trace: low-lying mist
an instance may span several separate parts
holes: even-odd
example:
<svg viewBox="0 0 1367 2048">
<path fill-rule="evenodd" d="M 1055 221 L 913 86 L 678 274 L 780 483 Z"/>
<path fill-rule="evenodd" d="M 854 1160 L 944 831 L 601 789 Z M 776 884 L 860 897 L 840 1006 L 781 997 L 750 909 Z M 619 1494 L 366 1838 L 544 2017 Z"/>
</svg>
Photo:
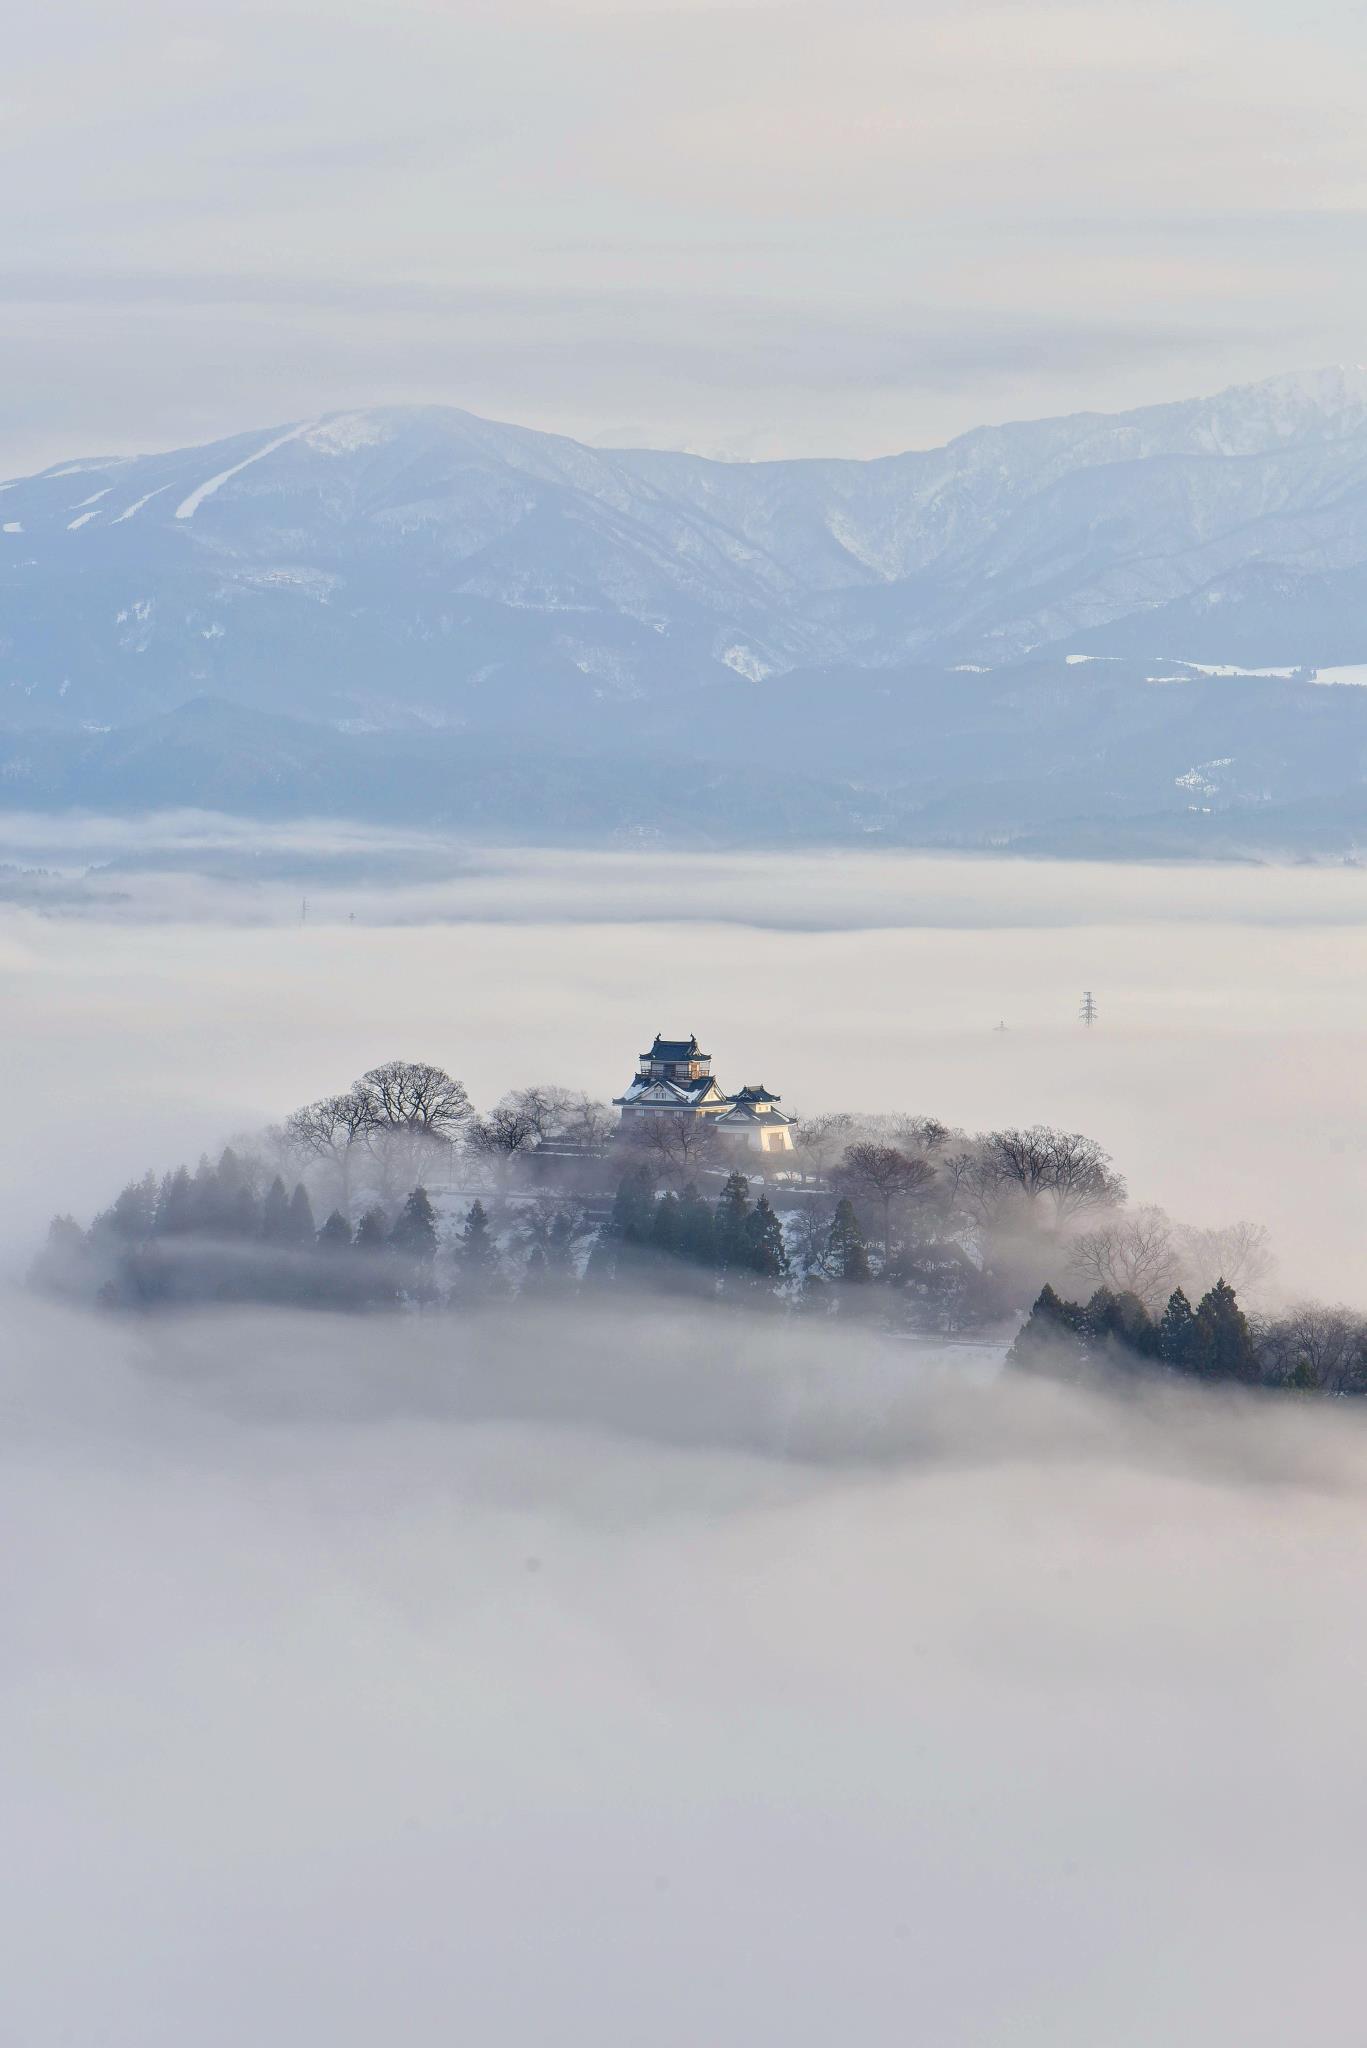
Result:
<svg viewBox="0 0 1367 2048">
<path fill-rule="evenodd" d="M 7 1842 L 7 2027 L 26 2048 L 219 2048 L 594 2041 L 603 2047 L 936 2042 L 951 2048 L 1149 2048 L 1155 2042 L 1354 2045 L 1367 1691 L 1355 1622 L 1367 1550 L 1367 1436 L 1358 1404 L 1227 1398 L 1172 1385 L 1113 1395 L 966 1370 L 961 1352 L 916 1356 L 868 1331 L 625 1309 L 566 1331 L 529 1317 L 371 1321 L 245 1313 L 147 1320 L 86 1317 L 11 1299 L 3 1364 L 7 1680 L 0 1708 Z"/>
<path fill-rule="evenodd" d="M 91 1215 L 127 1177 L 220 1147 L 391 1056 L 430 1058 L 460 1078 L 481 1107 L 523 1082 L 553 1081 L 604 1099 L 620 1092 L 654 1032 L 698 1031 L 726 1088 L 762 1080 L 801 1116 L 831 1109 L 926 1112 L 967 1130 L 1041 1122 L 1090 1133 L 1113 1155 L 1137 1202 L 1156 1202 L 1195 1226 L 1251 1217 L 1270 1226 L 1286 1288 L 1367 1307 L 1359 1229 L 1367 1183 L 1363 1047 L 1367 1026 L 1367 875 L 1358 870 L 1180 869 L 889 857 L 453 854 L 441 883 L 375 879 L 414 848 L 349 827 L 281 829 L 258 851 L 233 821 L 86 822 L 67 855 L 124 862 L 78 916 L 12 906 L 0 913 L 10 1084 L 5 1118 L 14 1167 L 0 1194 L 0 1254 L 25 1263 L 53 1211 Z M 49 857 L 53 821 L 8 820 L 12 857 Z M 281 881 L 271 864 L 286 857 L 332 873 L 331 883 Z M 1096 993 L 1101 1022 L 1089 1033 L 1076 1020 L 1082 989 Z M 238 863 L 235 877 L 186 872 L 211 853 Z M 362 862 L 344 888 L 329 862 Z"/>
</svg>

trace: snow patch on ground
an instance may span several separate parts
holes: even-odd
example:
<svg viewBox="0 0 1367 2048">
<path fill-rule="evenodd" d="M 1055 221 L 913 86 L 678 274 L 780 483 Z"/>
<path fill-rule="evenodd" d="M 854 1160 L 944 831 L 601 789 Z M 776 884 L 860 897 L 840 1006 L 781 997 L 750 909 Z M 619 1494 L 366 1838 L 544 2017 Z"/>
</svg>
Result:
<svg viewBox="0 0 1367 2048">
<path fill-rule="evenodd" d="M 1211 779 L 1213 771 L 1233 765 L 1233 757 L 1220 757 L 1201 764 L 1185 773 L 1174 778 L 1175 787 L 1205 796 L 1211 796 L 1218 793 L 1219 782 Z"/>
<path fill-rule="evenodd" d="M 983 674 L 992 672 L 988 665 L 975 663 L 959 663 L 952 668 L 951 673 L 960 673 Z"/>
<path fill-rule="evenodd" d="M 67 525 L 67 531 L 72 532 L 78 530 L 100 516 L 98 509 L 81 513 Z"/>
<path fill-rule="evenodd" d="M 320 603 L 326 603 L 341 585 L 341 578 L 330 573 L 301 566 L 277 566 L 244 571 L 235 578 L 238 583 L 260 590 L 296 590 Z"/>
<path fill-rule="evenodd" d="M 78 510 L 95 504 L 109 494 L 112 487 L 106 486 L 79 502 L 77 506 L 71 509 Z"/>
<path fill-rule="evenodd" d="M 113 523 L 122 523 L 131 518 L 145 506 L 153 498 L 170 488 L 169 483 L 147 493 L 117 515 Z"/>
<path fill-rule="evenodd" d="M 105 472 L 112 466 L 110 462 L 96 459 L 77 462 L 58 469 L 45 472 L 39 480 L 48 481 L 74 476 Z"/>
<path fill-rule="evenodd" d="M 1367 662 L 1332 666 L 1314 671 L 1313 679 L 1317 684 L 1367 687 Z"/>
<path fill-rule="evenodd" d="M 742 644 L 734 644 L 722 651 L 721 660 L 737 674 L 752 682 L 760 682 L 773 673 L 772 667 L 750 649 Z"/>
<path fill-rule="evenodd" d="M 207 479 L 186 497 L 177 507 L 174 515 L 177 520 L 191 520 L 203 503 L 231 479 L 284 446 L 308 434 L 317 422 L 304 422 L 281 434 L 241 461 Z"/>
<path fill-rule="evenodd" d="M 151 644 L 153 636 L 152 620 L 154 601 L 140 598 L 116 614 L 116 626 L 124 629 L 117 634 L 119 645 L 129 652 L 144 653 Z"/>
<path fill-rule="evenodd" d="M 4 522 L 3 529 L 4 532 L 10 534 L 22 534 L 24 530 L 21 522 L 17 521 Z"/>
<path fill-rule="evenodd" d="M 1228 664 L 1205 664 L 1178 659 L 1178 665 L 1195 673 L 1215 677 L 1239 677 L 1291 679 L 1300 672 L 1296 666 L 1251 668 Z"/>
<path fill-rule="evenodd" d="M 1066 665 L 1077 666 L 1096 662 L 1117 661 L 1122 657 L 1081 653 L 1071 653 L 1065 656 Z"/>
<path fill-rule="evenodd" d="M 381 445 L 393 439 L 392 429 L 369 413 L 343 414 L 323 420 L 305 434 L 305 444 L 312 450 L 325 454 L 345 454 L 365 447 Z"/>
</svg>

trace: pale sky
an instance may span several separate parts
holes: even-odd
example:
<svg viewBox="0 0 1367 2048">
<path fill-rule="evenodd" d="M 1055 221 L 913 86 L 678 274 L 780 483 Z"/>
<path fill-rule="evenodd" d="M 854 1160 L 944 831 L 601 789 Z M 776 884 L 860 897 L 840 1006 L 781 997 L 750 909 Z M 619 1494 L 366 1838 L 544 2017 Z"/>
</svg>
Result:
<svg viewBox="0 0 1367 2048">
<path fill-rule="evenodd" d="M 1362 10 L 1342 4 L 1009 0 L 777 0 L 742 6 L 678 0 L 233 0 L 192 8 L 159 0 L 53 0 L 10 19 L 0 84 L 0 467 L 11 472 L 74 454 L 166 446 L 366 402 L 442 402 L 603 442 L 654 443 L 734 456 L 883 452 L 935 442 L 982 421 L 1150 402 L 1367 353 L 1367 146 L 1361 112 L 1367 39 Z"/>
</svg>

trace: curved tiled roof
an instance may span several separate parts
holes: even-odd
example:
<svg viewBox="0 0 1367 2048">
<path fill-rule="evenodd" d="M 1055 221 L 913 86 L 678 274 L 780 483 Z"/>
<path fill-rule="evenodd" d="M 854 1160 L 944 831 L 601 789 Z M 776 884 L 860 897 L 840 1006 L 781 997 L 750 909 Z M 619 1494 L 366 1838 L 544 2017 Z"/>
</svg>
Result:
<svg viewBox="0 0 1367 2048">
<path fill-rule="evenodd" d="M 639 1056 L 644 1061 L 657 1061 L 667 1063 L 680 1063 L 697 1059 L 709 1059 L 709 1055 L 700 1050 L 696 1036 L 692 1036 L 689 1040 L 668 1040 L 657 1035 L 650 1050 Z"/>
</svg>

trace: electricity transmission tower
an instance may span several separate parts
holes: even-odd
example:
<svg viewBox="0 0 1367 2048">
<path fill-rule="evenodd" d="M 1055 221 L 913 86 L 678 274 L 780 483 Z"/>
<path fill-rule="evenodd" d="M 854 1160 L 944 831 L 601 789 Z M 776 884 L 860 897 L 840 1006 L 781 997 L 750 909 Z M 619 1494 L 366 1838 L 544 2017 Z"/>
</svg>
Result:
<svg viewBox="0 0 1367 2048">
<path fill-rule="evenodd" d="M 1088 990 L 1083 993 L 1079 1014 L 1081 1020 L 1088 1029 L 1092 1028 L 1098 1020 L 1098 1008 L 1092 992 Z"/>
</svg>

